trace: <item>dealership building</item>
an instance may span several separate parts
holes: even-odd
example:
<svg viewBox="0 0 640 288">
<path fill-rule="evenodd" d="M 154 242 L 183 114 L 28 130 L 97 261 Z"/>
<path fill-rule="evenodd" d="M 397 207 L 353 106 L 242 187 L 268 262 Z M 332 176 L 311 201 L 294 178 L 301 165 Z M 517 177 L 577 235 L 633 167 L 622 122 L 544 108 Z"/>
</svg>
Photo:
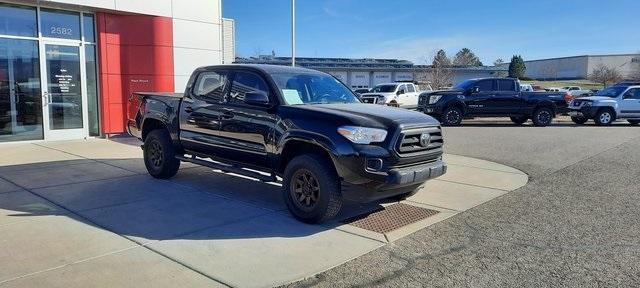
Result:
<svg viewBox="0 0 640 288">
<path fill-rule="evenodd" d="M 382 83 L 405 81 L 411 81 L 419 83 L 428 82 L 428 78 L 427 73 L 431 67 L 427 65 L 415 65 L 411 62 L 406 60 L 390 59 L 378 59 L 366 58 L 362 59 L 344 58 L 322 58 L 296 57 L 296 66 L 322 71 L 333 75 L 348 86 L 354 89 L 363 88 L 369 88 Z M 479 67 L 448 67 L 447 69 L 451 70 L 453 76 L 452 85 L 467 79 L 486 77 L 495 77 L 508 72 L 506 67 L 483 66 Z M 277 57 L 273 55 L 262 55 L 257 57 L 250 57 L 246 58 L 238 57 L 234 63 L 253 64 L 291 65 L 291 57 Z"/>
<path fill-rule="evenodd" d="M 0 142 L 38 140 L 76 139 L 125 132 L 125 120 L 128 109 L 127 100 L 132 91 L 149 91 L 182 92 L 190 74 L 198 66 L 232 62 L 235 57 L 234 51 L 225 51 L 224 47 L 234 47 L 233 20 L 221 19 L 221 0 L 76 0 L 0 1 Z"/>
<path fill-rule="evenodd" d="M 544 59 L 525 61 L 526 71 L 526 76 L 530 78 L 544 80 L 561 80 L 584 79 L 597 67 L 601 65 L 616 69 L 624 76 L 630 76 L 636 65 L 640 65 L 640 54 L 609 54 L 607 55 L 587 55 L 564 57 Z"/>
</svg>

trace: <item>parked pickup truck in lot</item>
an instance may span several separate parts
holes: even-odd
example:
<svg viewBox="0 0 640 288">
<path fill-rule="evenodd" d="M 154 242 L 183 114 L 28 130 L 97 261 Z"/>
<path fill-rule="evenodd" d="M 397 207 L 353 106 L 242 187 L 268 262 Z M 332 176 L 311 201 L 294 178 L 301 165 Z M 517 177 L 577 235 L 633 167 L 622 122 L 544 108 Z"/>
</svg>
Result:
<svg viewBox="0 0 640 288">
<path fill-rule="evenodd" d="M 144 160 L 147 170 L 153 177 L 165 179 L 176 175 L 181 161 L 191 162 L 227 172 L 245 175 L 267 182 L 276 182 L 281 176 L 284 200 L 291 213 L 299 220 L 310 223 L 318 223 L 333 218 L 341 208 L 344 199 L 365 202 L 388 198 L 403 198 L 414 194 L 426 180 L 445 174 L 447 166 L 442 162 L 443 140 L 439 121 L 418 112 L 390 107 L 362 104 L 348 88 L 329 74 L 307 69 L 266 65 L 223 65 L 198 68 L 190 78 L 184 94 L 137 93 L 129 100 L 128 125 L 129 133 L 144 141 Z"/>
<path fill-rule="evenodd" d="M 386 105 L 410 109 L 414 109 L 417 108 L 420 91 L 418 86 L 412 83 L 388 83 L 384 84 L 379 84 L 372 88 L 370 92 L 361 94 L 360 98 L 363 103 Z"/>
<path fill-rule="evenodd" d="M 463 81 L 450 90 L 437 91 L 421 94 L 418 110 L 440 119 L 442 125 L 454 126 L 460 124 L 464 118 L 481 117 L 510 117 L 513 122 L 520 125 L 531 119 L 535 126 L 548 126 L 557 114 L 567 112 L 567 104 L 572 98 L 565 92 L 521 92 L 518 79 L 506 78 L 481 78 Z"/>
<path fill-rule="evenodd" d="M 572 101 L 569 106 L 570 110 L 569 114 L 573 122 L 577 124 L 585 124 L 589 119 L 593 119 L 597 125 L 609 125 L 617 119 L 625 119 L 633 125 L 640 124 L 640 85 L 631 85 L 628 83 L 621 83 L 602 90 L 598 92 L 593 96 L 579 98 Z"/>
</svg>

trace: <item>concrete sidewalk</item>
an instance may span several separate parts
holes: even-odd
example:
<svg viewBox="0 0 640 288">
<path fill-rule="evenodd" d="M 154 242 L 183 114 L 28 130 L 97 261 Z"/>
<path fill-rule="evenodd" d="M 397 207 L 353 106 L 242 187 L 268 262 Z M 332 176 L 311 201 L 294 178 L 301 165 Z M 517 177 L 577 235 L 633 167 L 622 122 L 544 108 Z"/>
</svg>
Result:
<svg viewBox="0 0 640 288">
<path fill-rule="evenodd" d="M 104 140 L 89 140 L 27 144 L 3 144 L 0 148 L 0 241 L 0 286 L 13 287 L 51 286 L 56 287 L 115 286 L 191 287 L 214 286 L 262 287 L 283 284 L 311 276 L 362 255 L 395 240 L 525 185 L 529 179 L 526 174 L 506 166 L 476 159 L 452 155 L 445 156 L 450 168 L 448 174 L 431 182 L 418 194 L 403 202 L 407 204 L 439 211 L 437 215 L 387 233 L 380 234 L 342 223 L 346 218 L 376 210 L 390 203 L 348 204 L 336 221 L 320 226 L 305 225 L 290 217 L 281 198 L 280 186 L 215 172 L 210 169 L 184 163 L 178 175 L 169 181 L 153 179 L 145 173 L 140 147 Z"/>
</svg>

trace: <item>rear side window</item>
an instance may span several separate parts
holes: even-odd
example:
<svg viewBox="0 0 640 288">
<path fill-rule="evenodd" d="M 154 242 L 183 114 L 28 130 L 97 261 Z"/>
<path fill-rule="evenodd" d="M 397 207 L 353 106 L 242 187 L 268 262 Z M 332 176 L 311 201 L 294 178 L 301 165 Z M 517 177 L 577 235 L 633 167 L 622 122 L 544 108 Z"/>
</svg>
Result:
<svg viewBox="0 0 640 288">
<path fill-rule="evenodd" d="M 478 87 L 480 92 L 494 91 L 493 84 L 493 80 L 480 80 L 482 81 L 478 81 L 475 86 L 477 86 Z"/>
<path fill-rule="evenodd" d="M 219 102 L 223 101 L 225 89 L 227 85 L 227 77 L 226 73 L 209 71 L 201 73 L 196 81 L 195 86 L 193 92 L 197 97 L 203 100 L 213 102 Z"/>
<path fill-rule="evenodd" d="M 516 91 L 515 81 L 509 80 L 498 80 L 498 86 L 499 86 L 498 90 L 501 91 L 509 91 L 511 92 Z M 529 90 L 531 86 L 526 85 L 522 87 L 528 90 Z"/>
<path fill-rule="evenodd" d="M 239 71 L 235 73 L 229 96 L 226 102 L 231 103 L 244 103 L 245 94 L 248 92 L 254 92 L 259 91 L 263 92 L 269 96 L 268 87 L 264 80 L 258 75 L 250 72 Z"/>
</svg>

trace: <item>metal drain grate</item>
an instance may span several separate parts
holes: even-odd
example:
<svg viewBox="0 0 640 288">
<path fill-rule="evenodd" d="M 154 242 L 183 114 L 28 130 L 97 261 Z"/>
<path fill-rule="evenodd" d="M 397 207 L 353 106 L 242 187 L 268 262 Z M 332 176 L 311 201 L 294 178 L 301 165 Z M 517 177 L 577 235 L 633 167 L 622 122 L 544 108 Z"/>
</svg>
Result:
<svg viewBox="0 0 640 288">
<path fill-rule="evenodd" d="M 364 229 L 380 233 L 386 233 L 402 227 L 438 214 L 439 211 L 428 209 L 418 207 L 401 203 L 397 203 L 386 207 L 383 209 L 367 214 L 361 215 L 345 220 L 344 223 L 348 224 Z"/>
</svg>

